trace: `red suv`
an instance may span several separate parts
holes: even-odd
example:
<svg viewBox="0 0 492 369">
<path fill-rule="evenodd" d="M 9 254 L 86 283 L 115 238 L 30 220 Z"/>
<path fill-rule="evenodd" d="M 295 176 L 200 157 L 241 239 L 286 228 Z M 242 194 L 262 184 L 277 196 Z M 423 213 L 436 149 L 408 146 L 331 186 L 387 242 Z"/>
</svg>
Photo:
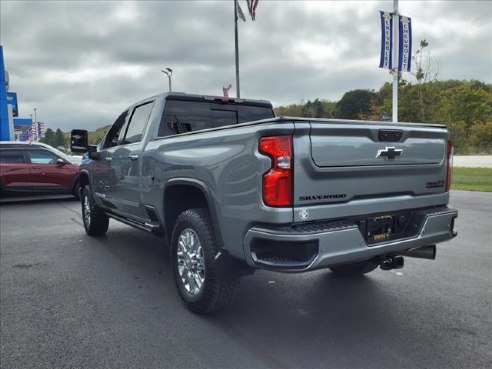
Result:
<svg viewBox="0 0 492 369">
<path fill-rule="evenodd" d="M 70 193 L 78 197 L 79 193 L 78 175 L 79 173 L 79 165 L 72 162 L 68 156 L 50 146 L 40 143 L 0 142 L 0 194 L 21 192 L 38 193 Z"/>
</svg>

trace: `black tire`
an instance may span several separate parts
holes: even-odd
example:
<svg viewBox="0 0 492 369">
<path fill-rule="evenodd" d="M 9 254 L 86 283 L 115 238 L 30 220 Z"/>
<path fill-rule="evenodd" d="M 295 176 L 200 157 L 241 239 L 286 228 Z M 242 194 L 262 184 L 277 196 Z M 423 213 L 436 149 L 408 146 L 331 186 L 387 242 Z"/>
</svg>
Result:
<svg viewBox="0 0 492 369">
<path fill-rule="evenodd" d="M 203 314 L 223 309 L 232 303 L 239 285 L 239 278 L 228 276 L 220 272 L 220 259 L 216 259 L 219 250 L 210 217 L 206 209 L 189 209 L 180 214 L 174 226 L 171 241 L 171 260 L 174 278 L 180 296 L 187 308 L 195 313 Z"/>
<path fill-rule="evenodd" d="M 85 185 L 81 192 L 82 216 L 83 221 L 85 230 L 88 235 L 93 236 L 101 236 L 105 234 L 108 229 L 109 223 L 109 218 L 95 203 L 89 186 Z"/>
<path fill-rule="evenodd" d="M 81 188 L 80 186 L 80 182 L 81 181 L 77 180 L 74 185 L 73 188 L 73 194 L 76 198 L 80 200 L 80 196 L 81 196 L 80 192 Z"/>
<path fill-rule="evenodd" d="M 340 266 L 330 267 L 330 270 L 337 275 L 350 277 L 351 276 L 360 276 L 368 273 L 376 269 L 379 264 L 373 260 L 367 260 L 365 261 L 359 262 L 351 264 L 342 265 Z"/>
</svg>

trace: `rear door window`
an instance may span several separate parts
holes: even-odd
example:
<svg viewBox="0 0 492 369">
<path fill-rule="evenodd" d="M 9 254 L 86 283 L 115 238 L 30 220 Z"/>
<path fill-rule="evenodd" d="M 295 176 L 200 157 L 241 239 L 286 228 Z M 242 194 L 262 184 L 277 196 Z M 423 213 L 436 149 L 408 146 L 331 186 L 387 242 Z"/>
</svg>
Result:
<svg viewBox="0 0 492 369">
<path fill-rule="evenodd" d="M 23 152 L 22 150 L 16 150 L 9 149 L 5 150 L 0 150 L 0 164 L 20 164 L 25 163 Z"/>
</svg>

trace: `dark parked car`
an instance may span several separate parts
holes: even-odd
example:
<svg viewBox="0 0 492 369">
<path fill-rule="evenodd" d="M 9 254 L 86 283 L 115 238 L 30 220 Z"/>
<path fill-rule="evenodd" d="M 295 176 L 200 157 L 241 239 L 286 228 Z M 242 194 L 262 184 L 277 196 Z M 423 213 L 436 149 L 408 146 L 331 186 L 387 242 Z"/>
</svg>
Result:
<svg viewBox="0 0 492 369">
<path fill-rule="evenodd" d="M 79 193 L 78 175 L 79 171 L 79 165 L 70 160 L 70 157 L 58 150 L 45 144 L 39 143 L 0 142 L 0 193 L 3 195 L 9 193 L 70 193 L 78 197 Z"/>
</svg>

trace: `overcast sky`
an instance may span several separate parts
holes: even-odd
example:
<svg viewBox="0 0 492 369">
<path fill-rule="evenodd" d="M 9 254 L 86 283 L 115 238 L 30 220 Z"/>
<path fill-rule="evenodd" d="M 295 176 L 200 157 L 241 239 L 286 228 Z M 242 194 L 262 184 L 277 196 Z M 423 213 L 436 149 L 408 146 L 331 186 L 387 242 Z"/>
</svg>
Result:
<svg viewBox="0 0 492 369">
<path fill-rule="evenodd" d="M 168 89 L 167 78 L 159 70 L 169 66 L 175 71 L 172 78 L 173 90 L 199 94 L 222 95 L 222 85 L 234 84 L 231 95 L 235 95 L 233 0 L 213 1 L 150 1 L 130 2 L 108 1 L 13 1 L 1 0 L 0 5 L 0 42 L 3 46 L 6 68 L 10 74 L 10 90 L 18 93 L 20 116 L 27 117 L 37 108 L 38 118 L 50 127 L 68 131 L 73 128 L 93 129 L 111 123 L 127 105 Z M 391 78 L 387 70 L 379 69 L 380 37 L 379 10 L 392 11 L 393 1 L 275 1 L 259 0 L 255 21 L 239 22 L 241 97 L 271 100 L 275 106 L 318 98 L 336 101 L 348 90 L 361 88 L 378 89 Z M 412 17 L 414 52 L 422 38 L 429 41 L 432 58 L 441 65 L 440 79 L 478 80 L 492 84 L 492 1 L 400 1 L 399 8 L 401 14 Z M 238 0 L 243 10 L 247 16 L 246 0 Z"/>
</svg>

